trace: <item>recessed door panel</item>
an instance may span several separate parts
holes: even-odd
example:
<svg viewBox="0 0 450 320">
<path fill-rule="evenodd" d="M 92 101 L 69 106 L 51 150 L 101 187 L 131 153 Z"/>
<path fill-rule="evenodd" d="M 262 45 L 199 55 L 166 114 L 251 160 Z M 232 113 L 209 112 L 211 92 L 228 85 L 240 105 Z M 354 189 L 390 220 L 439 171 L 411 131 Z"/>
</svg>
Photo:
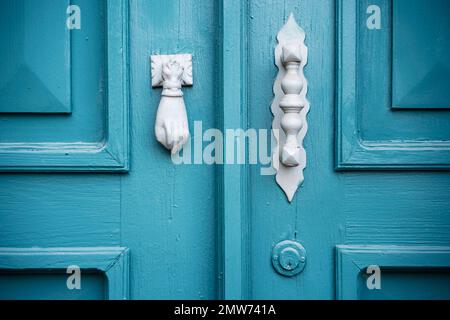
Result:
<svg viewBox="0 0 450 320">
<path fill-rule="evenodd" d="M 99 272 L 87 272 L 83 273 L 82 286 L 80 290 L 70 290 L 67 286 L 67 280 L 69 275 L 64 272 L 64 269 L 59 272 L 46 272 L 40 271 L 20 272 L 16 271 L 0 272 L 0 300 L 103 300 L 107 297 L 106 293 L 107 285 L 104 275 Z"/>
<path fill-rule="evenodd" d="M 450 19 L 443 13 L 450 12 L 450 2 L 445 0 L 394 0 L 393 4 L 393 85 L 393 108 L 419 108 L 423 109 L 444 108 L 450 108 Z"/>
<path fill-rule="evenodd" d="M 0 70 L 2 70 L 0 77 L 0 112 L 21 113 L 25 112 L 38 113 L 67 113 L 71 111 L 71 49 L 70 32 L 66 26 L 66 11 L 71 1 L 59 1 L 45 0 L 41 1 L 25 0 L 4 0 L 1 5 L 0 16 L 0 25 L 2 46 L 0 48 Z"/>
<path fill-rule="evenodd" d="M 128 1 L 122 0 L 97 0 L 55 1 L 7 0 L 0 4 L 1 26 L 0 35 L 6 44 L 0 50 L 0 64 L 3 70 L 0 79 L 0 171 L 125 171 L 127 166 L 127 74 L 125 67 L 128 52 L 126 42 Z M 78 15 L 78 25 L 72 19 L 75 11 Z M 72 7 L 78 8 L 73 12 Z"/>
<path fill-rule="evenodd" d="M 407 2 L 386 0 L 370 1 L 340 0 L 337 7 L 337 54 L 337 114 L 336 167 L 341 170 L 350 169 L 450 169 L 450 114 L 448 110 L 435 108 L 445 106 L 448 99 L 448 57 L 441 52 L 450 44 L 447 29 L 441 30 L 449 22 L 441 7 L 449 5 L 436 0 L 427 3 L 428 12 L 422 16 L 423 6 L 419 1 Z M 436 14 L 436 21 L 431 17 Z"/>
</svg>

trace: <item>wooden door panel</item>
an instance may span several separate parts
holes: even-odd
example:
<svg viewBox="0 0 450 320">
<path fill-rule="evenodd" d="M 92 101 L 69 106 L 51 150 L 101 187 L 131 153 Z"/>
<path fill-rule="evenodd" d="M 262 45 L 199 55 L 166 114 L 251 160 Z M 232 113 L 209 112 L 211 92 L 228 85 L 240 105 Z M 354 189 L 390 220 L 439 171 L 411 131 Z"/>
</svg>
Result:
<svg viewBox="0 0 450 320">
<path fill-rule="evenodd" d="M 73 248 L 0 248 L 0 299 L 19 299 L 23 300 L 36 299 L 53 299 L 74 300 L 99 299 L 122 300 L 129 298 L 129 249 L 120 247 L 101 247 Z M 69 276 L 73 274 L 72 268 L 79 269 L 80 290 L 71 290 L 67 284 Z"/>
<path fill-rule="evenodd" d="M 395 0 L 392 4 L 393 21 L 392 25 L 393 33 L 392 82 L 393 108 L 446 109 L 450 108 L 450 59 L 448 53 L 450 49 L 450 21 L 445 13 L 450 11 L 450 2 L 443 0 L 433 0 L 429 1 L 415 0 Z"/>
<path fill-rule="evenodd" d="M 2 28 L 3 37 L 10 45 L 2 47 L 2 63 L 7 65 L 6 72 L 1 75 L 0 87 L 7 91 L 0 100 L 0 171 L 126 171 L 128 167 L 128 89 L 127 60 L 128 0 L 71 1 L 81 8 L 81 29 L 68 30 L 66 24 L 67 1 L 59 1 L 57 5 L 46 11 L 47 0 L 39 4 L 35 1 L 25 0 L 14 2 L 8 0 L 2 3 L 2 13 L 9 17 L 1 20 L 7 24 L 13 18 L 14 24 Z M 22 30 L 24 35 L 16 36 Z M 8 16 L 8 12 L 12 12 L 12 17 Z M 40 16 L 34 20 L 33 15 Z"/>
<path fill-rule="evenodd" d="M 440 247 L 412 246 L 408 247 L 398 246 L 337 246 L 336 251 L 336 294 L 338 299 L 384 300 L 397 299 L 401 300 L 416 299 L 433 299 L 444 300 L 450 298 L 449 286 L 450 282 L 450 247 Z M 369 278 L 375 274 L 374 267 L 379 269 L 379 281 L 375 287 L 375 280 Z"/>
<path fill-rule="evenodd" d="M 438 88 L 447 84 L 444 78 L 441 84 L 431 85 L 439 79 L 426 79 L 419 90 L 414 89 L 412 95 L 418 94 L 423 96 L 418 98 L 416 107 L 411 104 L 408 111 L 405 106 L 401 108 L 392 108 L 401 95 L 399 91 L 419 84 L 421 80 L 406 75 L 411 72 L 418 76 L 422 73 L 432 72 L 434 66 L 439 66 L 439 74 L 448 72 L 445 66 L 446 57 L 426 49 L 433 47 L 433 41 L 441 41 L 445 47 L 450 41 L 446 36 L 438 36 L 439 40 L 433 40 L 436 35 L 425 35 L 426 27 L 419 36 L 418 43 L 424 43 L 428 37 L 432 39 L 428 47 L 421 48 L 424 52 L 406 53 L 407 37 L 399 37 L 399 33 L 406 32 L 398 27 L 401 22 L 408 29 L 409 18 L 394 14 L 394 21 L 397 25 L 393 32 L 393 1 L 337 1 L 337 71 L 336 168 L 340 170 L 383 169 L 413 169 L 430 170 L 450 168 L 450 115 L 449 111 L 432 109 L 435 104 L 434 98 L 438 100 L 447 99 L 445 95 L 431 94 L 432 99 L 422 95 L 421 90 L 431 86 L 440 92 L 449 92 Z M 373 14 L 370 8 L 376 4 L 381 20 L 379 28 L 371 28 L 367 26 Z M 414 62 L 421 67 L 404 65 L 411 60 L 425 55 L 428 60 Z M 420 8 L 411 3 L 415 15 L 419 15 Z M 402 78 L 407 78 L 412 83 L 406 82 Z M 435 73 L 432 77 L 442 77 Z M 405 58 L 400 57 L 404 53 Z"/>
<path fill-rule="evenodd" d="M 55 77 L 61 81 L 48 80 L 48 90 L 53 84 L 70 81 L 70 111 L 60 109 L 48 112 L 34 104 L 31 111 L 0 109 L 0 284 L 11 289 L 0 293 L 0 298 L 39 296 L 37 286 L 47 286 L 41 296 L 59 295 L 65 267 L 76 263 L 89 274 L 86 285 L 89 292 L 71 295 L 62 288 L 65 298 L 114 298 L 114 299 L 333 299 L 351 296 L 359 299 L 448 297 L 450 118 L 447 108 L 431 108 L 430 96 L 421 96 L 416 107 L 407 101 L 393 104 L 400 96 L 414 97 L 408 94 L 420 80 L 408 77 L 411 83 L 397 77 L 407 66 L 395 58 L 406 54 L 405 51 L 410 44 L 396 41 L 404 30 L 392 27 L 405 19 L 392 14 L 396 9 L 390 0 L 74 0 L 69 3 L 81 6 L 81 30 L 70 30 L 70 66 L 55 68 Z M 225 133 L 227 129 L 271 129 L 274 114 L 270 111 L 277 68 L 274 63 L 276 36 L 291 12 L 306 34 L 308 62 L 304 69 L 311 108 L 308 115 L 308 132 L 303 143 L 308 157 L 304 181 L 292 202 L 288 202 L 272 175 L 263 175 L 261 169 L 271 166 L 267 163 L 206 165 L 201 154 L 192 154 L 191 164 L 176 165 L 154 135 L 156 112 L 161 98 L 161 88 L 151 88 L 150 55 L 192 54 L 193 86 L 182 87 L 191 133 L 190 143 L 202 153 L 211 141 L 206 141 L 205 131 L 214 127 Z M 273 249 L 287 240 L 299 242 L 306 253 L 302 253 L 304 270 L 291 278 L 273 266 Z M 389 293 L 364 290 L 366 263 L 379 264 L 386 277 L 384 284 Z M 382 20 L 380 29 L 367 29 L 368 6 L 380 6 Z M 417 287 L 429 283 L 429 295 L 413 295 Z M 53 46 L 61 47 L 68 44 L 65 32 Z M 34 67 L 53 69 L 50 61 Z M 432 70 L 435 64 L 423 64 L 425 69 Z M 395 89 L 409 91 L 393 96 Z M 355 262 L 365 262 L 355 269 Z M 21 295 L 19 289 L 30 291 Z M 270 141 L 266 156 L 270 156 Z"/>
<path fill-rule="evenodd" d="M 103 274 L 96 272 L 84 272 L 83 277 L 82 290 L 67 290 L 66 282 L 68 275 L 62 270 L 59 272 L 46 272 L 41 270 L 39 271 L 24 272 L 22 271 L 10 271 L 4 272 L 0 271 L 0 286 L 3 290 L 0 290 L 0 300 L 105 300 L 106 296 L 105 293 L 106 283 Z"/>
<path fill-rule="evenodd" d="M 25 112 L 38 113 L 71 113 L 71 41 L 69 28 L 64 28 L 66 21 L 66 10 L 71 1 L 56 1 L 4 0 L 0 14 L 1 39 L 3 44 L 0 50 L 0 68 L 2 72 L 0 79 L 0 112 L 21 113 Z"/>
</svg>

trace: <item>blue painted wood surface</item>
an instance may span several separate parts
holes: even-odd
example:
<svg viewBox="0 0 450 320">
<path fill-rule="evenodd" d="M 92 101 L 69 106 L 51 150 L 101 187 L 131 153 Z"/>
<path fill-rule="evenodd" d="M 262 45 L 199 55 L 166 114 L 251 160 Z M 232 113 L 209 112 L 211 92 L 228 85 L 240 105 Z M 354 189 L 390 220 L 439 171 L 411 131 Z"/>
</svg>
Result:
<svg viewBox="0 0 450 320">
<path fill-rule="evenodd" d="M 336 298 L 350 300 L 365 299 L 399 299 L 403 300 L 410 299 L 437 299 L 444 300 L 450 298 L 449 286 L 450 282 L 450 275 L 448 271 L 450 264 L 450 247 L 440 247 L 412 246 L 408 247 L 396 246 L 337 246 L 336 251 Z M 380 288 L 369 290 L 367 286 L 367 279 L 372 273 L 366 271 L 369 266 L 376 266 L 380 268 Z"/>
<path fill-rule="evenodd" d="M 219 286 L 219 297 L 223 299 L 244 299 L 249 297 L 248 276 L 248 262 L 249 254 L 246 239 L 249 229 L 246 213 L 248 174 L 246 165 L 229 165 L 225 164 L 219 173 L 220 192 L 219 197 L 219 251 L 220 255 L 219 264 L 220 281 Z M 247 89 L 246 83 L 248 66 L 247 45 L 247 24 L 248 6 L 245 2 L 220 0 L 220 15 L 221 27 L 220 31 L 221 45 L 220 58 L 222 73 L 220 77 L 221 89 L 221 100 L 222 111 L 219 116 L 220 126 L 223 130 L 241 128 L 245 130 L 248 122 Z M 228 153 L 225 145 L 224 154 Z"/>
<path fill-rule="evenodd" d="M 72 299 L 76 298 L 85 299 L 98 299 L 100 291 L 104 293 L 104 297 L 111 300 L 123 300 L 129 298 L 129 249 L 119 247 L 103 247 L 73 248 L 0 248 L 0 273 L 4 279 L 0 280 L 4 286 L 1 287 L 1 295 L 8 299 L 17 298 L 17 290 L 29 288 L 29 292 L 22 292 L 23 299 L 57 299 Z M 88 287 L 92 287 L 90 291 L 85 293 L 80 291 L 74 295 L 66 286 L 67 277 L 62 277 L 59 273 L 66 273 L 69 266 L 76 266 L 80 268 L 80 279 L 82 288 L 84 278 L 82 274 L 88 272 Z M 41 289 L 41 296 L 36 292 L 43 283 L 42 275 L 45 271 L 48 284 Z M 7 279 L 6 271 L 20 273 L 20 277 Z M 97 273 L 96 277 L 91 276 L 93 271 Z M 98 287 L 103 284 L 103 289 Z"/>
<path fill-rule="evenodd" d="M 336 168 L 340 170 L 391 169 L 448 170 L 450 166 L 450 113 L 444 110 L 410 111 L 404 110 L 392 111 L 392 22 L 390 18 L 392 14 L 392 1 L 377 1 L 382 13 L 382 26 L 380 30 L 370 30 L 366 27 L 367 9 L 373 2 L 364 0 L 358 1 L 354 0 L 344 1 L 337 1 L 337 68 L 336 72 L 337 86 L 336 97 L 337 101 L 336 124 Z M 428 65 L 439 62 L 434 54 L 429 54 L 430 61 L 423 64 Z M 411 7 L 420 12 L 420 7 Z M 441 71 L 446 72 L 444 66 Z"/>
<path fill-rule="evenodd" d="M 128 103 L 129 94 L 128 87 L 128 0 L 78 0 L 71 3 L 82 8 L 82 28 L 71 30 L 71 82 L 73 111 L 72 115 L 40 115 L 6 114 L 0 115 L 0 171 L 127 171 L 129 162 Z M 39 68 L 54 70 L 52 66 L 58 61 L 43 60 Z M 36 112 L 39 111 L 40 100 L 36 98 Z M 59 28 L 66 30 L 65 19 Z M 21 87 L 12 93 L 20 94 Z M 2 32 L 9 32 L 10 28 L 5 28 Z M 21 8 L 8 8 L 12 11 Z M 60 5 L 54 9 L 61 10 Z M 10 5 L 8 0 L 4 5 Z M 59 39 L 57 32 L 54 36 Z"/>
<path fill-rule="evenodd" d="M 1 38 L 3 44 L 0 50 L 0 70 L 2 70 L 0 78 L 0 112 L 21 113 L 25 112 L 38 113 L 67 113 L 71 111 L 71 44 L 70 31 L 64 27 L 67 19 L 66 10 L 71 1 L 58 1 L 44 0 L 39 2 L 27 0 L 4 0 L 0 13 L 0 27 L 2 31 Z"/>
<path fill-rule="evenodd" d="M 203 130 L 218 127 L 218 113 L 222 112 L 219 98 L 220 72 L 218 68 L 219 45 L 218 28 L 218 3 L 214 1 L 183 0 L 175 1 L 130 1 L 130 51 L 131 159 L 129 175 L 120 176 L 121 200 L 120 218 L 121 222 L 120 242 L 129 248 L 132 256 L 131 279 L 132 299 L 218 299 L 218 240 L 217 236 L 218 214 L 217 194 L 221 194 L 215 167 L 206 165 L 174 165 L 167 150 L 158 143 L 153 132 L 157 108 L 160 99 L 161 89 L 152 89 L 150 75 L 150 54 L 193 53 L 193 63 L 194 85 L 183 89 L 191 133 L 191 143 L 202 139 L 201 134 L 194 135 L 194 121 L 202 121 Z"/>
<path fill-rule="evenodd" d="M 450 108 L 450 58 L 448 54 L 450 50 L 450 20 L 444 13 L 450 11 L 450 2 L 443 0 L 396 0 L 392 2 L 393 9 L 393 50 L 392 55 L 393 67 L 393 93 L 393 108 L 421 108 L 425 109 L 442 108 Z"/>
<path fill-rule="evenodd" d="M 130 284 L 110 289 L 122 298 L 127 287 L 131 299 L 332 299 L 336 298 L 335 246 L 341 244 L 408 248 L 422 246 L 447 248 L 450 244 L 450 177 L 445 170 L 413 171 L 417 169 L 448 169 L 448 162 L 448 111 L 393 110 L 388 99 L 388 25 L 373 40 L 367 32 L 359 38 L 362 44 L 376 43 L 373 50 L 357 57 L 375 63 L 379 68 L 368 75 L 384 81 L 382 85 L 366 84 L 370 100 L 355 104 L 356 89 L 339 86 L 340 80 L 357 81 L 353 53 L 343 70 L 338 49 L 344 30 L 351 50 L 356 42 L 355 21 L 364 27 L 368 2 L 361 0 L 358 9 L 352 0 L 344 13 L 335 0 L 260 0 L 256 1 L 130 0 L 127 12 L 126 1 L 109 0 L 100 12 L 112 11 L 118 19 L 107 19 L 114 52 L 108 92 L 118 95 L 112 107 L 90 110 L 74 107 L 71 115 L 19 115 L 3 114 L 0 118 L 0 162 L 7 163 L 11 171 L 30 170 L 34 173 L 0 173 L 0 248 L 72 248 L 59 250 L 65 256 L 81 247 L 127 247 L 130 251 L 129 278 L 124 277 L 128 259 L 113 278 L 123 277 Z M 150 87 L 150 54 L 193 53 L 194 85 L 184 90 L 193 144 L 202 140 L 201 134 L 193 131 L 195 121 L 202 121 L 203 130 L 210 128 L 271 128 L 270 104 L 273 98 L 272 86 L 277 72 L 273 55 L 277 33 L 292 10 L 305 32 L 310 59 L 305 71 L 308 80 L 311 109 L 305 145 L 308 159 L 304 182 L 292 204 L 288 203 L 273 177 L 260 175 L 261 165 L 174 165 L 167 151 L 156 141 L 153 128 L 161 91 Z M 276 273 L 270 262 L 274 244 L 287 239 L 299 241 L 307 251 L 307 266 L 297 277 L 287 278 Z M 398 273 L 388 275 L 387 283 L 397 297 L 406 296 L 408 263 L 404 262 Z M 435 293 L 446 294 L 427 273 L 423 263 L 422 270 L 411 275 L 412 285 L 431 283 Z M 68 157 L 49 151 L 45 157 L 32 152 L 39 145 L 71 150 Z M 25 148 L 10 153 L 8 162 L 2 158 L 2 144 L 25 142 Z M 438 144 L 421 148 L 399 147 L 395 137 L 426 144 L 433 140 Z M 387 141 L 387 146 L 379 145 L 372 149 L 359 143 L 360 137 L 372 141 Z M 377 0 L 384 16 L 390 16 L 391 1 Z M 59 264 L 47 256 L 38 260 L 40 269 Z M 360 169 L 356 171 L 334 171 L 336 149 L 338 169 Z M 101 284 L 96 282 L 88 298 L 93 298 Z M 358 291 L 360 283 L 354 282 L 345 290 Z M 448 281 L 446 271 L 439 274 L 438 281 Z M 12 279 L 7 286 L 19 286 L 21 281 Z M 72 68 L 74 76 L 86 69 Z M 344 87 L 348 95 L 336 95 Z M 358 298 L 378 298 L 374 295 L 362 295 Z M 38 276 L 36 284 L 48 280 Z M 80 257 L 76 260 L 87 262 L 93 260 Z M 95 85 L 95 95 L 103 92 Z M 367 73 L 372 67 L 363 65 Z M 127 171 L 102 173 L 96 171 Z"/>
<path fill-rule="evenodd" d="M 105 294 L 105 289 L 107 285 L 103 275 L 97 272 L 84 272 L 81 288 L 80 290 L 68 290 L 66 284 L 68 275 L 63 272 L 56 272 L 53 270 L 49 272 L 40 271 L 36 272 L 0 272 L 0 300 L 42 300 L 46 299 L 57 300 L 104 300 L 108 297 Z"/>
<path fill-rule="evenodd" d="M 334 244 L 433 245 L 449 246 L 450 198 L 446 195 L 450 185 L 450 178 L 446 172 L 390 171 L 379 170 L 388 167 L 378 160 L 383 158 L 385 163 L 404 162 L 405 158 L 400 153 L 370 155 L 368 149 L 362 149 L 365 154 L 355 166 L 373 169 L 359 172 L 337 172 L 333 171 L 335 135 L 335 106 L 339 103 L 334 96 L 339 88 L 337 74 L 349 82 L 355 81 L 351 62 L 342 70 L 337 62 L 336 46 L 340 43 L 340 24 L 335 15 L 341 12 L 335 1 L 256 1 L 250 3 L 249 22 L 249 101 L 249 127 L 269 129 L 272 119 L 269 109 L 272 98 L 271 87 L 277 71 L 273 64 L 273 49 L 276 42 L 276 32 L 282 26 L 290 11 L 294 12 L 297 21 L 306 31 L 306 44 L 309 49 L 309 62 L 305 69 L 309 89 L 308 98 L 311 104 L 311 110 L 308 116 L 309 129 L 305 141 L 308 163 L 305 173 L 305 181 L 291 205 L 283 198 L 282 192 L 274 182 L 273 177 L 260 175 L 260 166 L 250 166 L 249 201 L 250 230 L 248 237 L 250 244 L 250 279 L 251 297 L 257 299 L 331 299 L 335 297 L 335 283 Z M 286 239 L 298 240 L 308 252 L 306 269 L 298 277 L 291 279 L 283 277 L 273 272 L 268 253 L 278 241 Z M 353 124 L 354 118 L 346 114 L 338 124 L 345 135 L 336 137 L 349 152 L 355 147 L 357 140 L 352 138 L 361 130 Z M 431 136 L 433 129 L 445 134 L 446 115 L 445 110 L 440 119 L 440 113 L 414 114 L 405 114 L 406 117 L 422 118 L 433 117 L 438 125 L 421 125 Z M 396 125 L 380 122 L 375 124 L 381 137 L 385 131 L 409 130 L 413 133 L 414 127 L 405 123 Z M 363 2 L 359 11 L 361 28 L 365 25 L 367 2 Z M 431 162 L 450 159 L 431 150 L 427 158 Z M 381 57 L 376 53 L 365 52 L 367 60 L 377 62 Z M 356 19 L 355 2 L 344 0 L 343 4 L 350 9 Z M 350 90 L 343 101 L 349 105 L 356 92 Z M 389 1 L 375 1 L 384 9 L 390 5 Z M 358 104 L 352 104 L 351 110 L 360 111 L 362 106 Z M 355 20 L 348 23 L 348 28 L 356 28 Z M 376 90 L 377 85 L 373 84 L 367 87 Z M 390 11 L 384 11 L 383 16 L 388 16 Z M 371 116 L 370 112 L 367 116 L 368 125 Z M 389 105 L 381 110 L 391 110 Z"/>
</svg>

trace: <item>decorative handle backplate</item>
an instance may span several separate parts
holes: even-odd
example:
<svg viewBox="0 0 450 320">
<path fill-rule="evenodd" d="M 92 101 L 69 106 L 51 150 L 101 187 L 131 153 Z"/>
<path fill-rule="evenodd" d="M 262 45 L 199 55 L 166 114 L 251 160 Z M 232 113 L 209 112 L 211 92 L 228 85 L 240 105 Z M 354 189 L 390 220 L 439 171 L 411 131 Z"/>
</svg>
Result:
<svg viewBox="0 0 450 320">
<path fill-rule="evenodd" d="M 306 153 L 303 147 L 303 141 L 307 131 L 306 117 L 310 107 L 306 98 L 307 90 L 307 82 L 303 70 L 307 63 L 308 50 L 305 44 L 305 32 L 298 25 L 291 12 L 287 22 L 277 35 L 278 44 L 275 50 L 275 63 L 279 70 L 273 89 L 275 96 L 271 108 L 274 118 L 272 125 L 277 143 L 273 155 L 273 164 L 276 171 L 276 181 L 286 194 L 287 198 L 291 202 L 298 188 L 304 179 L 303 171 L 306 166 Z"/>
<path fill-rule="evenodd" d="M 177 55 L 155 55 L 151 56 L 152 79 L 152 87 L 163 87 L 157 113 L 155 127 L 156 139 L 174 154 L 180 151 L 189 138 L 189 131 L 187 114 L 182 91 L 182 86 L 193 86 L 192 63 L 192 55 L 188 54 L 181 54 Z"/>
</svg>

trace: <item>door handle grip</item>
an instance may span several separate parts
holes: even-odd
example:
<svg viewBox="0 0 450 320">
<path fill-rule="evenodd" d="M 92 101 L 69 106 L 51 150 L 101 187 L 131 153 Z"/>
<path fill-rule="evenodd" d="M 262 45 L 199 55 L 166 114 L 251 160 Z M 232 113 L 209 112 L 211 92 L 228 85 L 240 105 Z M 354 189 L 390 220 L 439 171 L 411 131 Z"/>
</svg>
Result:
<svg viewBox="0 0 450 320">
<path fill-rule="evenodd" d="M 282 48 L 282 53 L 281 60 L 286 72 L 281 81 L 281 87 L 284 94 L 279 105 L 283 113 L 280 125 L 286 136 L 286 139 L 281 151 L 281 162 L 284 166 L 291 167 L 295 167 L 301 165 L 301 152 L 299 143 L 297 136 L 303 125 L 302 120 L 300 116 L 300 112 L 304 106 L 304 101 L 300 95 L 303 88 L 303 80 L 299 75 L 299 71 L 302 60 L 301 49 L 297 42 L 285 44 Z"/>
<path fill-rule="evenodd" d="M 292 13 L 291 13 L 286 23 L 277 35 L 278 44 L 275 50 L 275 63 L 279 70 L 273 89 L 275 96 L 271 108 L 274 117 L 272 125 L 276 142 L 276 146 L 273 155 L 273 165 L 276 172 L 276 181 L 286 194 L 287 198 L 291 202 L 298 188 L 304 180 L 303 171 L 306 166 L 306 154 L 303 143 L 308 127 L 306 116 L 310 108 L 309 102 L 306 97 L 308 86 L 304 71 L 308 56 L 308 50 L 305 44 L 305 32 L 297 23 Z"/>
</svg>

